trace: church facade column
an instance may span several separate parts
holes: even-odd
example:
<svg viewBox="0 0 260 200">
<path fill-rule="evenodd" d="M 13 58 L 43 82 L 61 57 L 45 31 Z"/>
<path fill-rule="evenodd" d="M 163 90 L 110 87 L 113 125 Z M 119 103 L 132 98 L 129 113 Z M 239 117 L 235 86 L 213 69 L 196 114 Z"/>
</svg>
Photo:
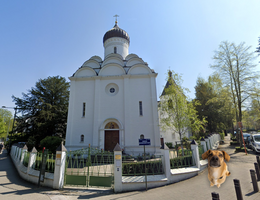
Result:
<svg viewBox="0 0 260 200">
<path fill-rule="evenodd" d="M 158 105 L 156 91 L 156 83 L 155 79 L 157 75 L 157 73 L 154 73 L 150 75 L 150 79 L 151 93 L 151 100 L 153 120 L 153 128 L 154 132 L 153 133 L 154 147 L 156 151 L 156 153 L 159 152 L 160 148 L 160 135 L 159 124 L 158 109 Z"/>
<path fill-rule="evenodd" d="M 123 75 L 124 81 L 124 130 L 122 136 L 122 143 L 121 148 L 123 148 L 124 150 L 125 145 L 125 141 L 126 135 L 127 135 L 131 134 L 130 111 L 130 102 L 129 85 L 129 75 Z"/>
<path fill-rule="evenodd" d="M 100 135 L 99 130 L 100 126 L 99 122 L 100 124 L 100 77 L 96 76 L 97 77 L 94 77 L 95 84 L 94 95 L 94 99 L 93 104 L 94 108 L 93 115 L 93 133 L 92 135 L 93 139 L 92 143 L 92 147 L 97 148 L 103 148 L 102 144 L 100 144 L 100 140 L 99 135 Z"/>
</svg>

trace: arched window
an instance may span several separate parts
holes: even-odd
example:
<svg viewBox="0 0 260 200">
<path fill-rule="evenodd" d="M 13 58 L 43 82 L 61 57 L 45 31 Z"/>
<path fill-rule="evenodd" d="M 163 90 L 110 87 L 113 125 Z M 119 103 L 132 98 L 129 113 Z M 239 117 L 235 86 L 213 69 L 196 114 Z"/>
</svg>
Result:
<svg viewBox="0 0 260 200">
<path fill-rule="evenodd" d="M 114 122 L 110 122 L 106 124 L 105 129 L 119 129 L 119 126 Z"/>
<path fill-rule="evenodd" d="M 116 55 L 117 51 L 117 47 L 114 47 L 114 52 Z"/>
<path fill-rule="evenodd" d="M 81 135 L 80 140 L 80 142 L 84 142 L 84 135 Z"/>
</svg>

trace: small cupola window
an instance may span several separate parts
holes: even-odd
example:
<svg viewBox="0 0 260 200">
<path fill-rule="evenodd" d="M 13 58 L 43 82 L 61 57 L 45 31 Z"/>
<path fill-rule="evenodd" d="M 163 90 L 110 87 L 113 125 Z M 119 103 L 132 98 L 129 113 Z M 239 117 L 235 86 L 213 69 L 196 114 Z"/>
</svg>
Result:
<svg viewBox="0 0 260 200">
<path fill-rule="evenodd" d="M 114 52 L 116 55 L 117 51 L 117 47 L 114 47 Z"/>
</svg>

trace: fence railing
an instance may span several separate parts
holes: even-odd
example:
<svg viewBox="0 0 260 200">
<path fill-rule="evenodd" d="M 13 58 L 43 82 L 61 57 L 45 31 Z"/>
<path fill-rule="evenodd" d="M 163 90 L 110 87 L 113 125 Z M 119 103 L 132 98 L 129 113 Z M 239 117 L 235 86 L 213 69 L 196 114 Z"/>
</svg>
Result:
<svg viewBox="0 0 260 200">
<path fill-rule="evenodd" d="M 155 155 L 149 156 L 151 155 L 146 155 L 144 159 L 144 155 L 135 157 L 127 155 L 123 155 L 122 158 L 122 175 L 125 176 L 144 176 L 145 174 L 150 175 L 157 175 L 164 174 L 162 160 L 162 156 L 160 155 L 155 156 Z"/>
<path fill-rule="evenodd" d="M 170 149 L 169 152 L 170 161 L 170 165 L 171 169 L 181 168 L 186 167 L 194 166 L 195 164 L 195 163 L 193 156 L 192 151 L 191 149 L 183 149 L 176 150 Z"/>
<path fill-rule="evenodd" d="M 114 163 L 114 155 L 115 154 L 101 151 L 96 151 L 95 154 L 90 154 L 95 152 L 91 151 L 80 151 L 74 152 L 70 151 L 72 152 L 67 152 L 66 165 L 66 174 L 71 175 L 96 175 L 98 176 L 102 174 L 104 176 L 113 174 L 113 169 L 111 165 L 115 164 Z"/>
<path fill-rule="evenodd" d="M 199 155 L 200 160 L 202 160 L 202 154 L 204 153 L 204 149 L 202 145 L 198 145 Z"/>
<path fill-rule="evenodd" d="M 23 165 L 26 167 L 28 167 L 29 158 L 30 156 L 30 152 L 24 152 Z"/>
<path fill-rule="evenodd" d="M 67 152 L 66 156 L 65 173 L 65 185 L 81 185 L 89 187 L 90 186 L 95 186 L 110 187 L 113 185 L 114 167 L 114 153 L 96 149 L 90 147 L 80 150 Z"/>
<path fill-rule="evenodd" d="M 55 165 L 55 155 L 53 154 L 48 154 L 47 157 L 45 171 L 47 172 L 54 173 Z M 36 156 L 36 159 L 32 166 L 33 169 L 36 170 L 40 170 L 42 165 L 42 153 L 40 152 L 38 152 Z"/>
</svg>

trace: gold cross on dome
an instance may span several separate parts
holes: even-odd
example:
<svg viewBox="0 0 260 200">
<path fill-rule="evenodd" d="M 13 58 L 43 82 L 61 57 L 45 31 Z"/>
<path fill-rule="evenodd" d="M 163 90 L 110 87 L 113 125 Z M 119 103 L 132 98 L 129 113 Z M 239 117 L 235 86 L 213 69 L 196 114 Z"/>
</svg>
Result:
<svg viewBox="0 0 260 200">
<path fill-rule="evenodd" d="M 119 15 L 115 14 L 117 15 L 112 16 L 116 18 L 115 24 L 116 23 L 117 25 L 117 17 L 119 17 Z"/>
</svg>

